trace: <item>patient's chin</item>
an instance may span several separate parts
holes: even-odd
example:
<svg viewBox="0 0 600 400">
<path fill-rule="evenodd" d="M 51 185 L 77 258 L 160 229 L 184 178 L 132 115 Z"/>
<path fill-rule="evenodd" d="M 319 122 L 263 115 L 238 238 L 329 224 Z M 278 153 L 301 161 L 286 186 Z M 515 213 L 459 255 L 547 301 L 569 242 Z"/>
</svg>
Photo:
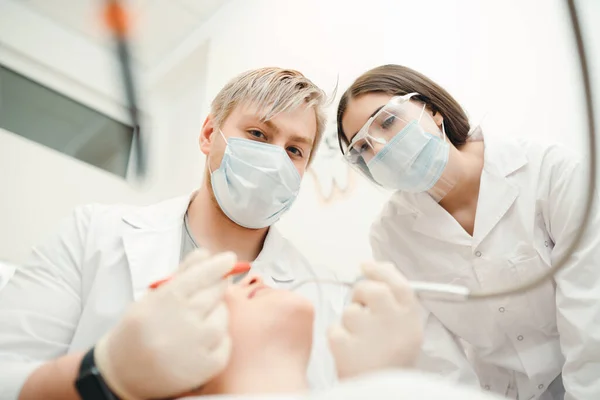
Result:
<svg viewBox="0 0 600 400">
<path fill-rule="evenodd" d="M 277 328 L 287 332 L 289 336 L 294 337 L 299 342 L 303 342 L 307 340 L 311 341 L 315 314 L 314 306 L 309 300 L 299 295 L 294 295 L 281 300 L 279 307 L 281 311 L 278 317 L 273 316 L 276 321 Z"/>
<path fill-rule="evenodd" d="M 288 292 L 278 298 L 277 307 L 281 310 L 279 315 L 285 316 L 284 321 L 300 321 L 311 324 L 314 319 L 315 311 L 312 302 L 300 294 Z"/>
</svg>

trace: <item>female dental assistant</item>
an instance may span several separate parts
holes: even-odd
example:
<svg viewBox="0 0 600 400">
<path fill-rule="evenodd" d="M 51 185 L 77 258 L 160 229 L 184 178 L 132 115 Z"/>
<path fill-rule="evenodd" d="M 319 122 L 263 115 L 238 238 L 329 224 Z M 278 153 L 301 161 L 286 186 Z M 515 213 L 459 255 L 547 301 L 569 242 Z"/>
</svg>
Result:
<svg viewBox="0 0 600 400">
<path fill-rule="evenodd" d="M 346 159 L 373 182 L 395 191 L 372 227 L 371 242 L 375 259 L 393 262 L 408 278 L 463 285 L 473 290 L 490 290 L 513 286 L 545 272 L 564 254 L 581 221 L 586 191 L 584 166 L 574 155 L 559 146 L 536 143 L 522 138 L 514 140 L 483 134 L 479 128 L 472 129 L 464 111 L 448 92 L 420 73 L 399 65 L 386 65 L 368 71 L 357 79 L 341 98 L 337 116 L 340 146 Z M 524 294 L 467 303 L 423 302 L 427 314 L 425 344 L 420 366 L 458 380 L 479 382 L 482 388 L 511 398 L 528 399 L 600 399 L 600 215 L 594 209 L 589 231 L 559 274 L 539 287 Z"/>
</svg>

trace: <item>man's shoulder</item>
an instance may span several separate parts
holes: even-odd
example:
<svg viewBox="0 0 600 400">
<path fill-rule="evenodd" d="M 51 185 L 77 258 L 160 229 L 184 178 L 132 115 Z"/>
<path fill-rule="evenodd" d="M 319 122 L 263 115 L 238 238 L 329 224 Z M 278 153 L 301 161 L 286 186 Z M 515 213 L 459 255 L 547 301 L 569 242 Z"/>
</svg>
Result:
<svg viewBox="0 0 600 400">
<path fill-rule="evenodd" d="M 189 196 L 181 196 L 147 204 L 134 204 L 116 203 L 112 204 L 100 203 L 91 203 L 76 208 L 74 212 L 76 219 L 84 219 L 88 220 L 96 227 L 107 227 L 111 225 L 120 224 L 124 222 L 133 226 L 148 224 L 153 224 L 158 222 L 183 219 L 182 218 L 189 203 Z"/>
<path fill-rule="evenodd" d="M 120 217 L 130 211 L 140 208 L 140 205 L 124 204 L 90 203 L 76 207 L 74 211 L 75 215 L 79 217 L 87 216 L 92 217 L 101 217 L 102 220 Z"/>
<path fill-rule="evenodd" d="M 124 216 L 140 208 L 138 205 L 124 204 L 115 204 L 89 203 L 75 208 L 72 215 L 77 226 L 85 226 L 88 232 L 98 230 L 105 230 L 122 224 Z"/>
</svg>

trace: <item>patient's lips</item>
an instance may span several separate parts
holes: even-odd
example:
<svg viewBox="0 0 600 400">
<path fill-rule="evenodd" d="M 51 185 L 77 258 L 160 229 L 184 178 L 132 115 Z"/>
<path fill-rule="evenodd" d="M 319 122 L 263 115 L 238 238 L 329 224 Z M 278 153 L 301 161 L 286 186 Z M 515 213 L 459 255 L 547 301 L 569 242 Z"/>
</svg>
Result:
<svg viewBox="0 0 600 400">
<path fill-rule="evenodd" d="M 257 286 L 253 288 L 250 292 L 248 296 L 249 299 L 253 298 L 256 294 L 258 292 L 267 289 L 269 289 L 269 287 L 263 284 L 258 284 L 260 285 L 254 285 Z"/>
</svg>

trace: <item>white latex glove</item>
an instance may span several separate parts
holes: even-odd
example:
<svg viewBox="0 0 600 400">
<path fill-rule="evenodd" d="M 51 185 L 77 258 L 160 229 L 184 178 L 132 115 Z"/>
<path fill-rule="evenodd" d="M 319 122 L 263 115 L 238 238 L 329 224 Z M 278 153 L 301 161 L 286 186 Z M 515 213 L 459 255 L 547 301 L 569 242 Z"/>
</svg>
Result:
<svg viewBox="0 0 600 400">
<path fill-rule="evenodd" d="M 343 312 L 341 322 L 332 326 L 329 332 L 329 343 L 336 365 L 339 378 L 343 379 L 386 368 L 404 368 L 413 366 L 420 352 L 423 335 L 422 320 L 418 303 L 407 281 L 393 265 L 388 263 L 366 263 L 361 266 L 365 279 L 354 285 L 352 301 Z"/>
<path fill-rule="evenodd" d="M 232 269 L 236 261 L 235 253 L 224 253 L 210 258 L 207 251 L 198 250 L 188 256 L 172 279 L 130 306 L 120 323 L 97 343 L 95 350 L 95 359 L 97 367 L 110 388 L 122 399 L 136 399 L 167 398 L 195 389 L 223 370 L 228 362 L 231 346 L 228 330 L 228 311 L 223 297 L 229 281 L 222 277 Z"/>
</svg>

